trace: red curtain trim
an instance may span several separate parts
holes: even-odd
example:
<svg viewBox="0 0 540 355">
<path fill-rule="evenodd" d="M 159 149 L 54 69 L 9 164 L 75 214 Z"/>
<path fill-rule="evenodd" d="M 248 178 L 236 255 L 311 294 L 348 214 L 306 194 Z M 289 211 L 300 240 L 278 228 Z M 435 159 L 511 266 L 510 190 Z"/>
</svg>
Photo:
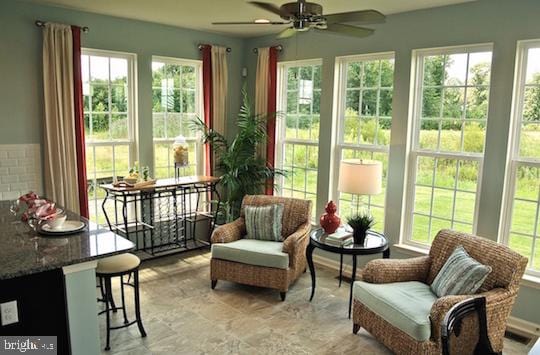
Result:
<svg viewBox="0 0 540 355">
<path fill-rule="evenodd" d="M 202 57 L 203 65 L 202 63 L 203 75 L 203 94 L 204 116 L 204 121 L 207 127 L 211 129 L 213 128 L 213 123 L 212 116 L 213 118 L 212 105 L 212 74 L 211 51 L 211 45 L 203 45 L 201 49 L 202 51 Z M 212 177 L 213 171 L 213 154 L 209 144 L 205 144 L 205 174 Z"/>
<path fill-rule="evenodd" d="M 84 117 L 83 110 L 83 96 L 82 83 L 81 60 L 81 31 L 80 27 L 72 26 L 73 52 L 73 69 L 74 91 L 74 112 L 76 147 L 78 182 L 80 215 L 89 219 L 89 212 L 87 188 L 86 158 L 85 153 Z"/>
<path fill-rule="evenodd" d="M 267 140 L 266 149 L 267 163 L 270 167 L 274 167 L 275 163 L 275 135 L 276 119 L 275 115 L 276 109 L 277 81 L 277 59 L 278 51 L 276 47 L 270 47 L 269 52 L 269 75 L 268 88 L 267 111 L 269 116 L 267 122 Z M 266 195 L 273 195 L 274 189 L 273 190 L 274 181 L 272 178 L 266 186 Z"/>
</svg>

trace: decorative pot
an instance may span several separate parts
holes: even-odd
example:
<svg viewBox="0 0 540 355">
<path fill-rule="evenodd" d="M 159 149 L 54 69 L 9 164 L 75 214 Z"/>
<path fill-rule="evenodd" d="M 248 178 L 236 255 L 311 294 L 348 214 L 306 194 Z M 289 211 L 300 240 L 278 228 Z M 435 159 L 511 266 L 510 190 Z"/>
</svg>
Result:
<svg viewBox="0 0 540 355">
<path fill-rule="evenodd" d="M 365 230 L 355 229 L 354 228 L 353 233 L 354 244 L 360 245 L 364 245 L 365 240 L 367 235 L 367 231 Z"/>
<path fill-rule="evenodd" d="M 337 210 L 337 206 L 333 201 L 329 201 L 325 208 L 326 213 L 322 214 L 320 218 L 320 224 L 321 226 L 327 234 L 331 234 L 335 232 L 340 225 L 341 220 L 338 215 L 334 214 Z"/>
</svg>

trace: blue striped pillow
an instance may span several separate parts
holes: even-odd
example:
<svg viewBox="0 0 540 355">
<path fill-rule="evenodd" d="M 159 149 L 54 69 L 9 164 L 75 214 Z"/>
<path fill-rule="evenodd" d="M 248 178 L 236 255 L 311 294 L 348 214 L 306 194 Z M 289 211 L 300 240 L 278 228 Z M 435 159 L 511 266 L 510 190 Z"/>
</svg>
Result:
<svg viewBox="0 0 540 355">
<path fill-rule="evenodd" d="M 271 204 L 273 205 L 259 206 L 245 206 L 245 221 L 247 234 L 246 239 L 250 239 L 274 241 L 282 241 L 282 220 L 284 205 L 282 204 Z"/>
<path fill-rule="evenodd" d="M 450 295 L 467 295 L 476 293 L 492 270 L 490 266 L 483 265 L 468 255 L 464 248 L 460 244 L 454 251 L 447 260 L 435 278 L 430 287 L 433 292 L 439 297 Z"/>
</svg>

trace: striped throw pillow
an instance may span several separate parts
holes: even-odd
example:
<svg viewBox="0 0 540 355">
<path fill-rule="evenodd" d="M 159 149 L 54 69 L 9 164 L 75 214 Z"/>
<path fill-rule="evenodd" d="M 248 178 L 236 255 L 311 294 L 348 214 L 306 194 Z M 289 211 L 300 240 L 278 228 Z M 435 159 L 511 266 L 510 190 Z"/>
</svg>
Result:
<svg viewBox="0 0 540 355">
<path fill-rule="evenodd" d="M 247 233 L 246 239 L 251 239 L 273 241 L 281 241 L 282 239 L 281 235 L 282 231 L 282 220 L 284 205 L 282 204 L 271 204 L 273 205 L 259 206 L 245 206 L 245 221 Z"/>
<path fill-rule="evenodd" d="M 467 295 L 476 293 L 492 270 L 490 266 L 483 265 L 468 255 L 464 248 L 460 244 L 450 256 L 441 269 L 431 285 L 431 290 L 439 297 L 450 295 Z"/>
</svg>

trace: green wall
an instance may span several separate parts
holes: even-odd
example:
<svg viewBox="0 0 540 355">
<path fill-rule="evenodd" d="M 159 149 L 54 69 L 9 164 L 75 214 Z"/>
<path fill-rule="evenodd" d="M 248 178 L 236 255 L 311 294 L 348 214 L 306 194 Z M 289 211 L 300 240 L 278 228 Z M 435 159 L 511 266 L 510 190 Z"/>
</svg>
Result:
<svg viewBox="0 0 540 355">
<path fill-rule="evenodd" d="M 42 87 L 42 30 L 34 25 L 34 21 L 38 19 L 46 21 L 88 26 L 91 30 L 82 36 L 82 46 L 87 48 L 109 50 L 133 53 L 137 54 L 137 99 L 139 142 L 139 159 L 142 165 L 152 165 L 152 104 L 151 81 L 151 56 L 155 55 L 189 59 L 200 59 L 200 53 L 197 47 L 197 43 L 211 43 L 230 47 L 233 51 L 228 55 L 229 73 L 229 94 L 228 107 L 230 116 L 238 112 L 241 86 L 241 70 L 244 60 L 244 41 L 240 39 L 181 28 L 76 11 L 56 7 L 42 6 L 11 0 L 2 0 L 0 4 L 0 104 L 0 144 L 35 143 L 42 143 L 43 100 Z M 228 131 L 234 131 L 234 121 L 228 121 Z"/>
<path fill-rule="evenodd" d="M 375 34 L 365 39 L 354 39 L 329 34 L 308 32 L 287 40 L 276 40 L 272 35 L 246 41 L 247 59 L 246 64 L 250 74 L 250 88 L 253 92 L 256 56 L 250 52 L 251 48 L 282 44 L 284 48 L 278 60 L 284 61 L 323 58 L 322 85 L 317 212 L 322 213 L 326 202 L 330 199 L 329 192 L 330 173 L 333 168 L 330 163 L 331 153 L 335 57 L 339 56 L 394 51 L 395 55 L 395 68 L 392 133 L 391 137 L 386 208 L 385 231 L 392 243 L 398 243 L 401 233 L 401 219 L 403 212 L 404 183 L 407 157 L 410 78 L 411 72 L 411 51 L 415 49 L 471 44 L 494 43 L 489 114 L 481 195 L 479 202 L 478 234 L 496 241 L 498 235 L 510 118 L 516 44 L 518 40 L 540 38 L 540 23 L 537 19 L 540 9 L 540 2 L 536 0 L 480 0 L 464 4 L 411 12 L 388 16 L 386 23 L 370 27 L 376 28 Z M 540 295 L 540 290 L 523 286 L 512 315 L 540 324 L 540 308 L 533 306 Z M 394 247 L 392 257 L 407 257 L 411 255 L 401 253 Z"/>
</svg>

